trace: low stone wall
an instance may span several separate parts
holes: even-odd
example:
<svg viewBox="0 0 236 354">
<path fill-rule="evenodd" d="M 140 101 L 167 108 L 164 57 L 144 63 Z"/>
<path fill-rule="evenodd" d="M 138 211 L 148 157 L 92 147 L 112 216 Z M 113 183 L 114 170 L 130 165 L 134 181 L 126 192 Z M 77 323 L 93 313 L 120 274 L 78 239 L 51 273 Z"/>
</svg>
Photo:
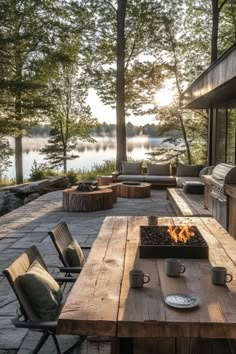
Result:
<svg viewBox="0 0 236 354">
<path fill-rule="evenodd" d="M 69 187 L 69 182 L 67 177 L 59 176 L 53 176 L 43 180 L 19 185 L 11 186 L 0 188 L 0 215 L 3 215 L 31 201 L 46 193 L 51 192 L 57 190 L 61 190 Z"/>
</svg>

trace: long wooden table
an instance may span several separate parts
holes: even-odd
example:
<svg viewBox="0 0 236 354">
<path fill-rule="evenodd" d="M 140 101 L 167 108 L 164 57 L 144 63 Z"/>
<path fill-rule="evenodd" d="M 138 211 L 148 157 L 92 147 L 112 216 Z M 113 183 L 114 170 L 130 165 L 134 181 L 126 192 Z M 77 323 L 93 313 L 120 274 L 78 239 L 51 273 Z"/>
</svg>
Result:
<svg viewBox="0 0 236 354">
<path fill-rule="evenodd" d="M 194 340 L 198 338 L 236 338 L 236 241 L 212 218 L 189 218 L 185 217 L 163 218 L 158 219 L 158 225 L 179 225 L 192 223 L 197 226 L 209 245 L 209 260 L 190 259 L 182 260 L 186 267 L 186 272 L 178 278 L 172 278 L 165 275 L 163 259 L 140 259 L 138 252 L 140 225 L 147 225 L 148 217 L 107 217 L 104 222 L 83 269 L 69 295 L 58 322 L 58 334 L 74 334 L 104 336 L 109 336 L 117 339 L 113 352 L 126 353 L 157 353 L 157 348 L 163 353 L 192 353 Z M 200 306 L 193 309 L 183 310 L 171 308 L 163 302 L 163 297 L 171 293 L 183 293 L 196 295 L 200 300 Z M 211 284 L 210 273 L 211 265 L 219 265 L 226 266 L 228 271 L 233 274 L 234 280 L 226 286 L 215 286 Z M 128 274 L 135 267 L 151 275 L 151 281 L 140 289 L 129 288 Z"/>
</svg>

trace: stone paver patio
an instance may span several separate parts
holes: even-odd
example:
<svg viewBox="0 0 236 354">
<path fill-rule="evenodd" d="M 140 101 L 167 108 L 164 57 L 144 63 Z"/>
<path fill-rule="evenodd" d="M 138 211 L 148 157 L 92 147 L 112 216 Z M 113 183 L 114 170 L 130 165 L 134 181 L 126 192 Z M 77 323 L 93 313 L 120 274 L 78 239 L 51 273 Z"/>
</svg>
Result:
<svg viewBox="0 0 236 354">
<path fill-rule="evenodd" d="M 48 230 L 55 226 L 59 221 L 66 221 L 74 238 L 83 246 L 92 245 L 106 216 L 119 215 L 146 215 L 173 216 L 175 212 L 166 197 L 166 192 L 163 190 L 151 190 L 151 198 L 139 199 L 133 199 L 119 198 L 112 209 L 94 212 L 65 212 L 62 208 L 62 192 L 60 191 L 49 193 L 28 204 L 0 217 L 0 248 L 1 252 L 0 263 L 0 267 L 1 271 L 5 268 L 13 261 L 27 248 L 34 244 L 38 247 L 49 269 L 52 274 L 56 272 L 56 266 L 61 265 L 57 257 L 56 251 L 50 239 L 47 235 Z M 6 280 L 0 273 L 0 354 L 5 353 L 10 353 L 29 354 L 39 338 L 40 334 L 36 332 L 21 330 L 14 328 L 11 323 L 11 318 L 15 317 L 16 311 L 18 304 L 13 293 Z M 109 342 L 106 338 L 100 339 L 92 337 L 87 340 L 83 345 L 80 351 L 81 354 L 108 354 L 110 350 Z M 63 351 L 72 344 L 75 339 L 71 336 L 60 336 L 59 341 Z M 56 353 L 55 349 L 50 339 L 39 353 Z M 74 353 L 79 352 L 75 350 Z"/>
</svg>

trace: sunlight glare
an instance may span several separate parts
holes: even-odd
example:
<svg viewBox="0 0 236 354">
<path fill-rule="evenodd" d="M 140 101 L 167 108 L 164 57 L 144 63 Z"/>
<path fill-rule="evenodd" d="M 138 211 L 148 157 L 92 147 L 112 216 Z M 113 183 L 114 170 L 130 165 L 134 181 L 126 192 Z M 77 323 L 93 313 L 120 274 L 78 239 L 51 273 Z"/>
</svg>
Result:
<svg viewBox="0 0 236 354">
<path fill-rule="evenodd" d="M 155 97 L 155 101 L 157 105 L 162 107 L 170 105 L 174 100 L 174 93 L 172 89 L 168 88 L 164 87 L 166 88 L 162 88 L 156 92 Z"/>
</svg>

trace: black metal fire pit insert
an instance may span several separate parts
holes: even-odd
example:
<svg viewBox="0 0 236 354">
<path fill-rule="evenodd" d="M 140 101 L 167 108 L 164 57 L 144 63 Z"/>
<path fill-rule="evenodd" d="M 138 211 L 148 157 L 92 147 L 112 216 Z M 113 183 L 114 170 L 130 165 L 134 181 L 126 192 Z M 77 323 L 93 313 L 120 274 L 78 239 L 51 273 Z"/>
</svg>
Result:
<svg viewBox="0 0 236 354">
<path fill-rule="evenodd" d="M 186 243 L 180 242 L 175 242 L 171 240 L 170 236 L 167 231 L 169 226 L 140 226 L 140 237 L 139 254 L 140 258 L 181 258 L 186 259 L 190 258 L 195 259 L 208 259 L 208 245 L 199 231 L 196 226 L 192 226 L 191 229 L 195 235 L 190 238 Z"/>
</svg>

